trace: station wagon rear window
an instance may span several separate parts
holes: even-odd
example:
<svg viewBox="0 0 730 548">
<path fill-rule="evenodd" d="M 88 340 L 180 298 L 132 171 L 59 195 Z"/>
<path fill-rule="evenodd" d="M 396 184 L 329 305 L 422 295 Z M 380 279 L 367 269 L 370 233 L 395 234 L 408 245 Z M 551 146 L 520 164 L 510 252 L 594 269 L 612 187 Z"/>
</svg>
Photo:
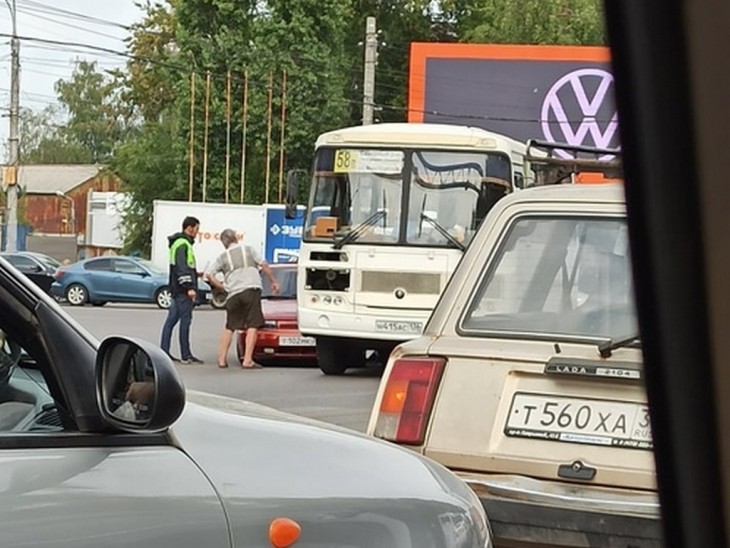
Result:
<svg viewBox="0 0 730 548">
<path fill-rule="evenodd" d="M 476 334 L 528 334 L 552 336 L 613 338 L 637 332 L 637 323 L 634 305 L 627 229 L 625 219 L 616 217 L 588 218 L 522 217 L 511 224 L 472 298 L 461 325 L 462 330 Z"/>
</svg>

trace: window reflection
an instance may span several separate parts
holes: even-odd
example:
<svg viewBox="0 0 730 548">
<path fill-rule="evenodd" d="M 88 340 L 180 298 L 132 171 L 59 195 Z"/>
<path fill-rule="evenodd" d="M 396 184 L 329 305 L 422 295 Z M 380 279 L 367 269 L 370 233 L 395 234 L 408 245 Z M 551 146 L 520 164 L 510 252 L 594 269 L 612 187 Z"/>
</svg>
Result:
<svg viewBox="0 0 730 548">
<path fill-rule="evenodd" d="M 108 359 L 112 361 L 109 368 L 112 388 L 111 393 L 110 409 L 113 414 L 126 421 L 144 423 L 151 417 L 154 408 L 156 391 L 154 369 L 148 355 L 141 349 L 131 344 L 125 344 L 114 348 Z"/>
</svg>

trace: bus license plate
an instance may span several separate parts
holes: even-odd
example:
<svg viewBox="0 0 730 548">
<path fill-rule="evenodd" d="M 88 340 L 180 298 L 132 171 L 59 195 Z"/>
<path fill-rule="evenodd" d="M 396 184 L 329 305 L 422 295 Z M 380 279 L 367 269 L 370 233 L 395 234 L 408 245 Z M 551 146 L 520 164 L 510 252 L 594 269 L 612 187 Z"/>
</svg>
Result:
<svg viewBox="0 0 730 548">
<path fill-rule="evenodd" d="M 423 326 L 422 322 L 405 321 L 375 320 L 375 327 L 377 331 L 410 334 L 420 334 Z"/>
<path fill-rule="evenodd" d="M 504 432 L 507 436 L 596 445 L 604 445 L 649 450 L 653 448 L 649 418 L 649 412 L 646 404 L 640 403 L 566 397 L 528 393 L 516 393 L 513 398 L 510 411 Z"/>
</svg>

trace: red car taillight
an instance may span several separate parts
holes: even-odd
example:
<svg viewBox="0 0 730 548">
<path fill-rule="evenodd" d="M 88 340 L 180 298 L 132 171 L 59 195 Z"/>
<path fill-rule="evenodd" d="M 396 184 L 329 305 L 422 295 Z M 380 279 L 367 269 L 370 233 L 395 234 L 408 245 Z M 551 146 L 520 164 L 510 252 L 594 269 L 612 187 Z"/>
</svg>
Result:
<svg viewBox="0 0 730 548">
<path fill-rule="evenodd" d="M 418 357 L 397 359 L 394 363 L 384 391 L 375 428 L 374 435 L 397 443 L 416 445 L 422 444 L 436 394 L 446 362 L 445 358 L 435 358 Z"/>
<path fill-rule="evenodd" d="M 53 275 L 56 280 L 59 280 L 64 276 L 66 272 L 64 269 L 58 268 L 54 273 L 54 275 Z"/>
</svg>

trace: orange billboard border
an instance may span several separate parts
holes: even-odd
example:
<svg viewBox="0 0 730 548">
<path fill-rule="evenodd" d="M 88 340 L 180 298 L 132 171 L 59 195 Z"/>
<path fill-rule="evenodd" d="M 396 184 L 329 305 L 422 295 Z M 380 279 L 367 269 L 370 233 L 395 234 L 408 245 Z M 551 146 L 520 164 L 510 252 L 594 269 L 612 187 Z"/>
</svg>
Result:
<svg viewBox="0 0 730 548">
<path fill-rule="evenodd" d="M 421 124 L 424 120 L 425 105 L 426 63 L 432 58 L 451 59 L 517 60 L 530 61 L 573 61 L 610 62 L 610 51 L 608 47 L 594 46 L 516 45 L 490 44 L 413 42 L 410 47 L 410 60 L 408 102 L 408 122 Z"/>
</svg>

